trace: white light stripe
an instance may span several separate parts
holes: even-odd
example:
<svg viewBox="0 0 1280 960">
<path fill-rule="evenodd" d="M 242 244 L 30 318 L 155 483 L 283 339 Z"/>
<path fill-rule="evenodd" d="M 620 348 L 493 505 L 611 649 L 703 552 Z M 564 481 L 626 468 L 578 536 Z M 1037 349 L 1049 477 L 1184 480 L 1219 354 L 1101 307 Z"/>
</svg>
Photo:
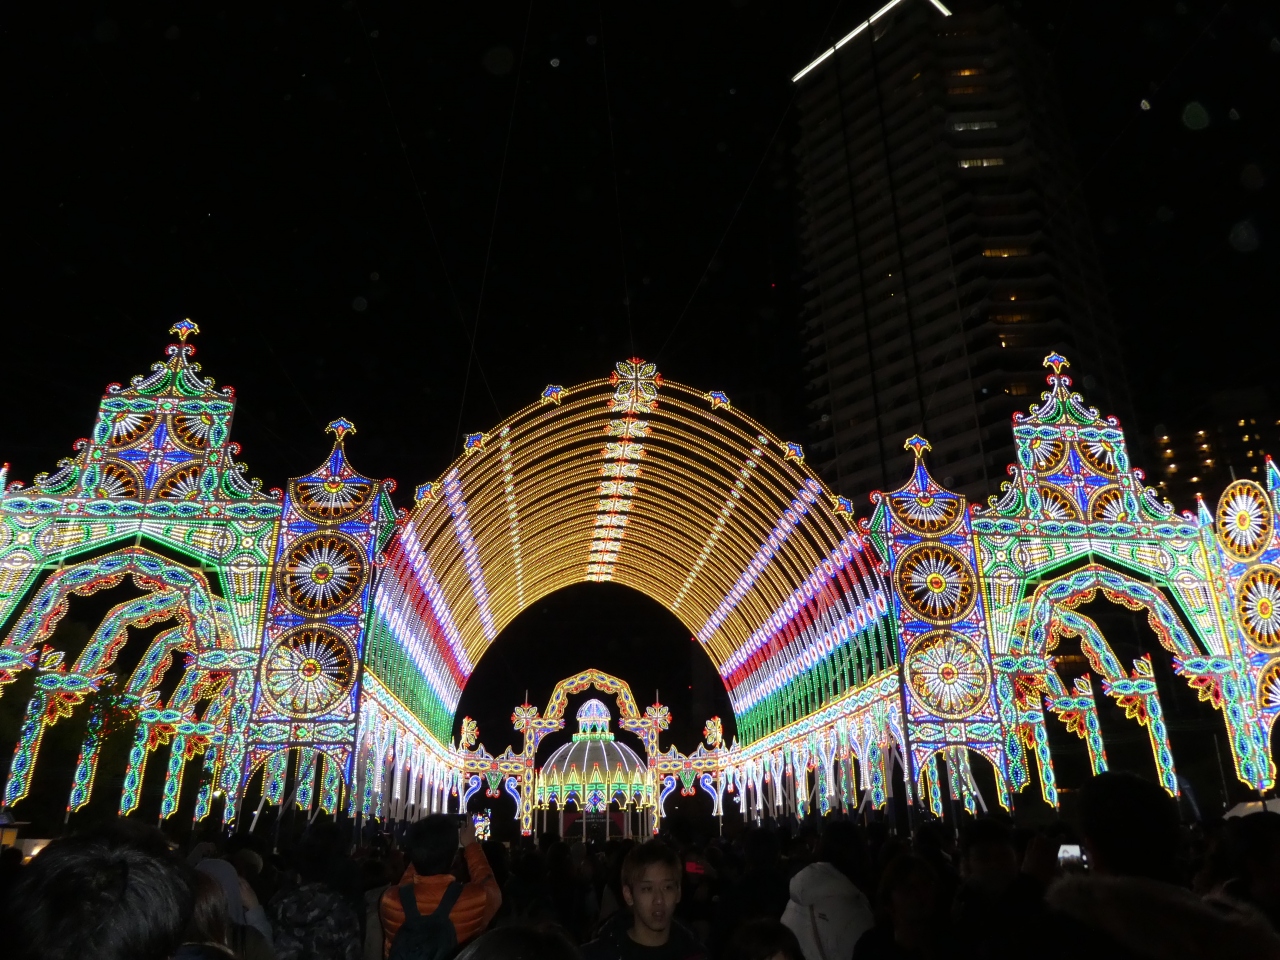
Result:
<svg viewBox="0 0 1280 960">
<path fill-rule="evenodd" d="M 792 83 L 797 82 L 842 47 L 900 3 L 903 0 L 891 0 L 885 5 L 826 50 L 799 72 L 792 77 Z M 932 6 L 945 16 L 952 16 L 951 11 L 939 0 L 929 0 Z"/>
<path fill-rule="evenodd" d="M 797 82 L 835 52 L 835 47 L 830 47 L 804 68 L 792 78 L 792 83 Z"/>
<path fill-rule="evenodd" d="M 464 675 L 469 675 L 473 666 L 466 652 L 466 648 L 442 589 L 431 567 L 412 526 L 405 526 L 400 539 L 405 546 L 405 561 L 410 573 L 420 586 L 435 617 L 445 632 L 445 638 L 453 652 L 454 658 Z"/>
<path fill-rule="evenodd" d="M 469 521 L 468 507 L 463 497 L 458 471 L 455 467 L 446 477 L 444 483 L 445 498 L 450 511 L 456 538 L 463 555 L 464 565 L 469 577 L 483 632 L 487 641 L 491 642 L 496 638 L 497 630 L 491 609 L 481 561 Z"/>
<path fill-rule="evenodd" d="M 792 532 L 798 528 L 822 491 L 816 481 L 809 479 L 796 494 L 750 562 L 696 636 L 698 641 L 705 644 L 719 629 L 744 596 L 749 592 L 776 554 L 780 551 Z"/>
<path fill-rule="evenodd" d="M 382 617 L 395 640 L 423 674 L 433 692 L 447 709 L 454 710 L 461 693 L 457 684 L 432 661 L 428 647 L 434 646 L 428 630 L 426 638 L 419 637 L 412 628 L 406 611 L 410 609 L 409 604 L 397 605 L 381 590 L 375 592 L 374 607 Z"/>
</svg>

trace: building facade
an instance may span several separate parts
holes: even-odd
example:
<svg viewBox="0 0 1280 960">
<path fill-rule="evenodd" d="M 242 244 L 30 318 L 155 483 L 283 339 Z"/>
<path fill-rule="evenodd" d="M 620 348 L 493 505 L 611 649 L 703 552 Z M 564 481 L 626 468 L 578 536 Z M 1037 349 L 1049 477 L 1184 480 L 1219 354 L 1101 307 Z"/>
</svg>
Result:
<svg viewBox="0 0 1280 960">
<path fill-rule="evenodd" d="M 796 152 L 802 208 L 801 248 L 808 275 L 804 316 L 816 440 L 810 453 L 828 482 L 852 498 L 888 487 L 912 465 L 899 439 L 911 431 L 926 434 L 949 471 L 945 484 L 979 502 L 998 492 L 1014 450 L 1008 427 L 1012 413 L 1036 398 L 1041 358 L 1050 347 L 1070 355 L 1090 374 L 1082 385 L 1100 407 L 1126 415 L 1130 407 L 1095 248 L 1045 58 L 1000 8 L 952 11 L 924 0 L 895 0 L 865 21 L 797 76 L 800 135 Z"/>
<path fill-rule="evenodd" d="M 1265 471 L 1266 459 L 1280 452 L 1280 419 L 1265 390 L 1247 388 L 1211 395 L 1197 414 L 1155 426 L 1150 443 L 1154 463 L 1158 464 L 1151 479 L 1160 493 L 1181 508 L 1188 508 L 1199 497 L 1212 504 L 1229 484 L 1239 479 L 1258 479 Z"/>
</svg>

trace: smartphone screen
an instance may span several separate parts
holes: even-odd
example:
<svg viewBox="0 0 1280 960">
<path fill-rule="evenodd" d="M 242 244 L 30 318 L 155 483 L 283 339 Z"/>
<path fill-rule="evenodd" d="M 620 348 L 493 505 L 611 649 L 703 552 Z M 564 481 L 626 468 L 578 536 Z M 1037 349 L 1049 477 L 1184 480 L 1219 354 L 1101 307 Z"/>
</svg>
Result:
<svg viewBox="0 0 1280 960">
<path fill-rule="evenodd" d="M 1080 844 L 1061 844 L 1058 849 L 1058 862 L 1061 869 L 1068 871 L 1078 871 L 1085 868 L 1085 859 Z"/>
<path fill-rule="evenodd" d="M 475 831 L 476 838 L 481 841 L 490 840 L 491 830 L 491 815 L 489 809 L 482 813 L 476 813 L 472 815 L 472 820 Z"/>
</svg>

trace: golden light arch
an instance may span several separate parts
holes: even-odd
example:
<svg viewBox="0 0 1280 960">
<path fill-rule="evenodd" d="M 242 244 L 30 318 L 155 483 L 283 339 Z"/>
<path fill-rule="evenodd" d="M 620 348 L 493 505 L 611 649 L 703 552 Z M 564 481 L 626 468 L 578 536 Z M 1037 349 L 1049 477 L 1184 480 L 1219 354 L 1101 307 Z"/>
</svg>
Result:
<svg viewBox="0 0 1280 960">
<path fill-rule="evenodd" d="M 567 388 L 550 385 L 540 399 L 486 433 L 467 436 L 464 452 L 438 481 L 418 487 L 416 508 L 391 545 L 377 589 L 369 666 L 443 743 L 448 738 L 461 688 L 490 643 L 522 610 L 558 589 L 581 582 L 612 581 L 639 590 L 676 615 L 711 657 L 728 688 L 743 739 L 752 740 L 779 728 L 801 703 L 806 713 L 894 667 L 890 598 L 881 561 L 855 527 L 849 502 L 833 496 L 805 464 L 800 446 L 781 440 L 733 407 L 727 396 L 664 381 L 651 363 L 635 359 L 618 364 L 610 377 Z"/>
</svg>

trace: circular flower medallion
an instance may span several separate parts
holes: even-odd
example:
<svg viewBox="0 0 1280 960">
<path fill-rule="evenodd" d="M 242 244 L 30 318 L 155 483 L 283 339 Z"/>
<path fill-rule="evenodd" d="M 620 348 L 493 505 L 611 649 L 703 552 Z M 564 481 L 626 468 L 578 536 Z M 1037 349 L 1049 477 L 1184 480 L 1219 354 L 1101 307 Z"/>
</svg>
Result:
<svg viewBox="0 0 1280 960">
<path fill-rule="evenodd" d="M 948 532 L 959 520 L 962 514 L 964 502 L 962 498 L 954 496 L 938 496 L 931 493 L 914 494 L 895 494 L 888 497 L 890 507 L 896 519 L 906 527 L 921 534 L 934 535 Z"/>
<path fill-rule="evenodd" d="M 907 684 L 918 701 L 927 711 L 943 719 L 960 720 L 972 715 L 979 710 L 986 698 L 991 684 L 990 669 L 978 646 L 968 638 L 951 630 L 934 630 L 917 639 L 909 649 L 904 666 Z"/>
<path fill-rule="evenodd" d="M 1280 708 L 1280 660 L 1272 660 L 1264 670 L 1259 680 L 1258 687 L 1259 704 L 1262 709 L 1269 710 Z"/>
<path fill-rule="evenodd" d="M 935 624 L 953 623 L 968 613 L 976 600 L 975 578 L 967 560 L 955 549 L 940 543 L 920 543 L 908 549 L 899 560 L 895 576 L 898 593 L 903 603 L 914 616 Z"/>
<path fill-rule="evenodd" d="M 292 719 L 315 716 L 331 710 L 351 688 L 354 675 L 354 657 L 350 644 L 341 634 L 326 626 L 313 625 L 299 628 L 281 637 L 271 649 L 265 661 L 263 683 L 265 695 L 272 706 Z"/>
<path fill-rule="evenodd" d="M 359 545 L 346 535 L 330 532 L 310 534 L 296 542 L 286 553 L 280 577 L 280 595 L 289 607 L 305 615 L 325 615 L 347 604 L 360 589 L 365 570 L 364 560 Z"/>
<path fill-rule="evenodd" d="M 299 509 L 311 519 L 326 522 L 333 522 L 355 514 L 367 503 L 372 491 L 372 484 L 362 480 L 345 480 L 339 476 L 331 476 L 323 480 L 312 480 L 297 482 L 295 490 L 296 494 L 295 501 Z"/>
<path fill-rule="evenodd" d="M 1256 558 L 1271 542 L 1274 530 L 1274 520 L 1266 492 L 1255 481 L 1239 480 L 1228 485 L 1221 496 L 1217 508 L 1216 523 L 1219 539 L 1229 556 L 1238 561 L 1248 561 Z"/>
<path fill-rule="evenodd" d="M 1249 571 L 1237 584 L 1236 595 L 1236 614 L 1242 632 L 1253 645 L 1262 650 L 1269 651 L 1280 649 L 1280 569 L 1270 565 L 1259 565 Z"/>
</svg>

